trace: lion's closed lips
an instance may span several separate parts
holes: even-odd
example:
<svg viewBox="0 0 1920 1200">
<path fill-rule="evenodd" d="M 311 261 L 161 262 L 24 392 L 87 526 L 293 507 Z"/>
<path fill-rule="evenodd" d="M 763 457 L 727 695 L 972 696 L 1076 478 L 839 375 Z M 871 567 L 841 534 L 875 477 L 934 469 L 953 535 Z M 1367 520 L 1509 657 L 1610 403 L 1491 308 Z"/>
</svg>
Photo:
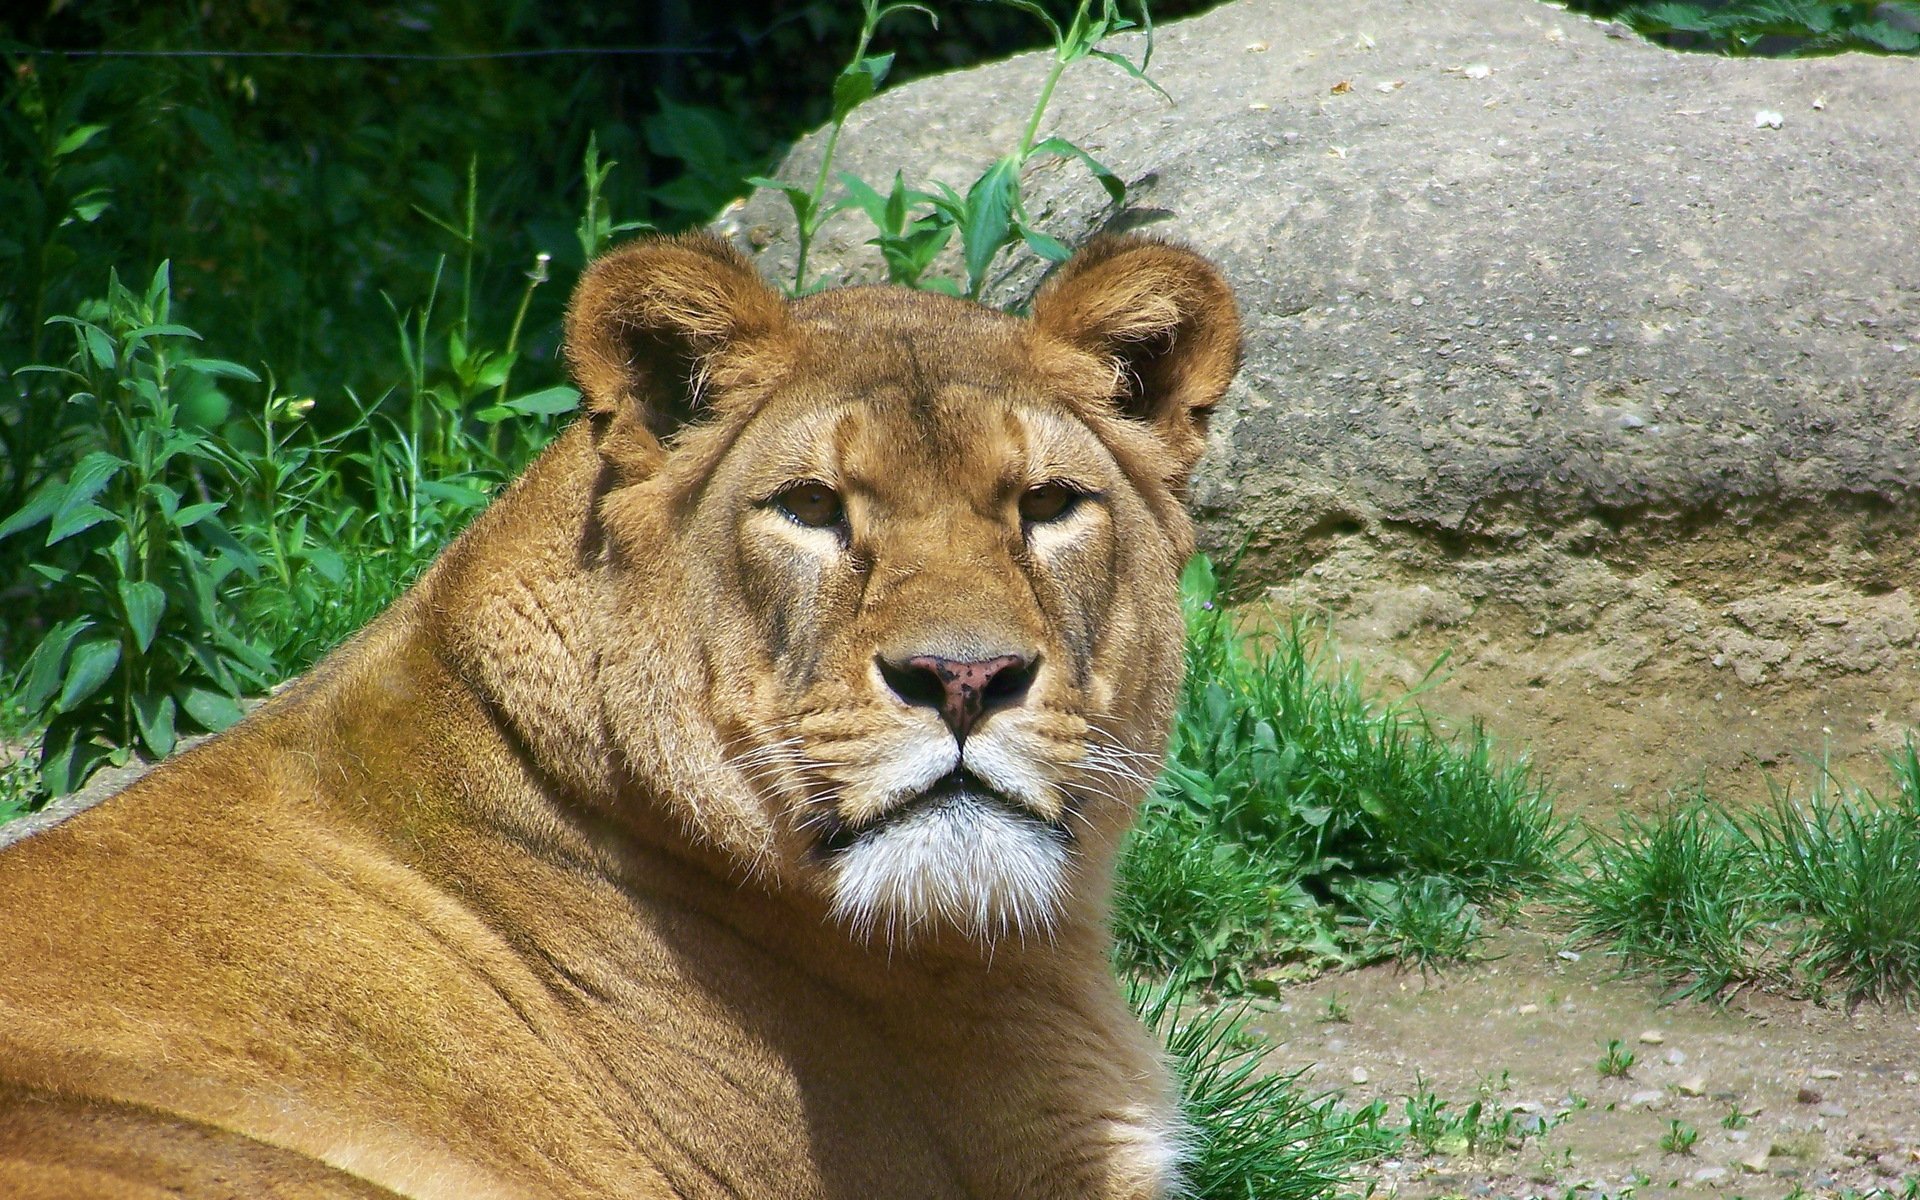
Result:
<svg viewBox="0 0 1920 1200">
<path fill-rule="evenodd" d="M 1107 918 L 1116 852 L 1161 762 L 1183 658 L 1177 575 L 1192 546 L 1181 495 L 1238 355 L 1238 318 L 1218 272 L 1188 251 L 1137 237 L 1097 242 L 1054 273 L 1025 320 L 945 296 L 863 287 L 787 301 L 722 242 L 687 237 L 634 243 L 591 266 L 568 310 L 567 349 L 584 413 L 386 614 L 239 726 L 157 770 L 122 795 L 0 855 L 0 1195 L 425 1198 L 847 1197 L 1156 1198 L 1175 1190 L 1182 1138 L 1169 1076 L 1110 975 Z"/>
</svg>

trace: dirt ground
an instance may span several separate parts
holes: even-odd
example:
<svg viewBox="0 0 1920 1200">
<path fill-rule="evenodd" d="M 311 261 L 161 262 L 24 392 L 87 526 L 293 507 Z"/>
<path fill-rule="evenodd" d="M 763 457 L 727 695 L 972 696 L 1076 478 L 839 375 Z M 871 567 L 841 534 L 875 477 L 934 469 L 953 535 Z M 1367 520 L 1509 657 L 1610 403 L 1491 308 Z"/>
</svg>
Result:
<svg viewBox="0 0 1920 1200">
<path fill-rule="evenodd" d="M 1724 1194 L 1766 1200 L 1803 1190 L 1820 1196 L 1880 1188 L 1899 1196 L 1907 1178 L 1920 1179 L 1920 1012 L 1898 1007 L 1824 1008 L 1764 995 L 1739 994 L 1720 1007 L 1690 1001 L 1663 1007 L 1661 992 L 1647 982 L 1620 978 L 1603 954 L 1566 952 L 1554 938 L 1509 930 L 1494 936 L 1480 963 L 1429 977 L 1386 964 L 1288 987 L 1277 1005 L 1254 1021 L 1278 1042 L 1271 1060 L 1281 1070 L 1312 1064 L 1310 1083 L 1361 1104 L 1380 1097 L 1402 1119 L 1406 1097 L 1425 1087 L 1458 1112 L 1478 1097 L 1489 1113 L 1504 1106 L 1521 1124 L 1546 1126 L 1515 1152 L 1403 1155 L 1362 1174 L 1380 1191 L 1405 1197 L 1563 1197 L 1579 1189 L 1594 1197 Z M 1637 1058 L 1626 1078 L 1603 1078 L 1597 1066 L 1612 1038 L 1622 1041 Z M 1671 1153 L 1660 1145 L 1675 1120 L 1699 1133 L 1689 1154 Z"/>
</svg>

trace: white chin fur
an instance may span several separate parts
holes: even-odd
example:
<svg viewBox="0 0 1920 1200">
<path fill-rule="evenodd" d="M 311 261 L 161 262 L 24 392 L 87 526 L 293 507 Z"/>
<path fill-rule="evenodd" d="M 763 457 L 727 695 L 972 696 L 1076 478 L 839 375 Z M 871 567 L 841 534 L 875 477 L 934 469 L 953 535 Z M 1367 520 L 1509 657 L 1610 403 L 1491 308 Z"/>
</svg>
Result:
<svg viewBox="0 0 1920 1200">
<path fill-rule="evenodd" d="M 875 829 L 834 857 L 834 914 L 866 938 L 882 932 L 889 943 L 910 941 L 915 932 L 930 926 L 953 928 L 986 945 L 1008 935 L 1050 934 L 1061 905 L 1069 868 L 1067 847 L 1044 827 L 988 804 L 958 799 L 930 805 Z"/>
</svg>

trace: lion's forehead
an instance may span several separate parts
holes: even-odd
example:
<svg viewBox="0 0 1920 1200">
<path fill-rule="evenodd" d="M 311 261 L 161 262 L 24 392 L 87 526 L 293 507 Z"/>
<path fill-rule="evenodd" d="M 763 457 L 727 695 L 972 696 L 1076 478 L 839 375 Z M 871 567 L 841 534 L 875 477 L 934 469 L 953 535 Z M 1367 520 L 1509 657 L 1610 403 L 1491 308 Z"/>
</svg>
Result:
<svg viewBox="0 0 1920 1200">
<path fill-rule="evenodd" d="M 774 481 L 817 477 L 836 486 L 864 486 L 882 491 L 918 488 L 934 481 L 954 490 L 952 497 L 1063 477 L 1106 479 L 1113 463 L 1097 437 L 1072 407 L 1040 386 L 1020 387 L 960 380 L 903 384 L 896 380 L 843 384 L 815 382 L 769 401 L 736 446 L 735 464 Z"/>
</svg>

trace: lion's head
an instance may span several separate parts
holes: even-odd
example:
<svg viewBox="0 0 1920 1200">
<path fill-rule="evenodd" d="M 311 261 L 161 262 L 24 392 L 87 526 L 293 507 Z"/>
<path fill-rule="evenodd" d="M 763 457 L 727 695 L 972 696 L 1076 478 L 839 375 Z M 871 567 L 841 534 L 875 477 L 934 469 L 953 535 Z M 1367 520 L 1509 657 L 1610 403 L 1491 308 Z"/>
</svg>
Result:
<svg viewBox="0 0 1920 1200">
<path fill-rule="evenodd" d="M 1102 240 L 1056 271 L 1025 320 L 956 299 L 893 288 L 854 288 L 786 302 L 721 242 L 690 237 L 634 244 L 592 265 L 568 312 L 568 350 L 601 464 L 593 558 L 605 621 L 593 677 L 603 734 L 629 780 L 759 879 L 816 898 L 859 934 L 892 940 L 957 932 L 976 942 L 1046 933 L 1077 913 L 1098 921 L 1115 848 L 1160 762 L 1183 654 L 1176 576 L 1192 545 L 1181 493 L 1204 443 L 1204 421 L 1236 369 L 1240 340 L 1233 300 L 1215 269 L 1187 250 L 1144 239 Z"/>
</svg>

